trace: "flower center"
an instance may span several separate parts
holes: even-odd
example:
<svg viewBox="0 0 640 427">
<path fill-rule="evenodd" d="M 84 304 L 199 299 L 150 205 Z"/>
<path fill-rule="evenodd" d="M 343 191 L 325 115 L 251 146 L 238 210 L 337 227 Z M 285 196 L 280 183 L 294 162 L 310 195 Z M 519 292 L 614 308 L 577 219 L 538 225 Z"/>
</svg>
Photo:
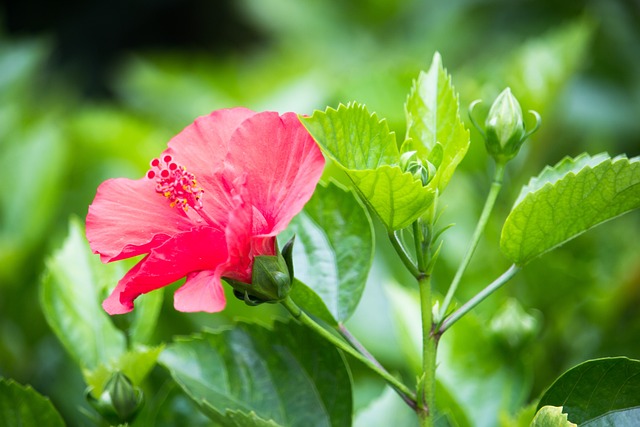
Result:
<svg viewBox="0 0 640 427">
<path fill-rule="evenodd" d="M 152 168 L 146 174 L 147 178 L 155 180 L 156 184 L 156 192 L 165 196 L 169 201 L 171 207 L 181 207 L 186 213 L 190 206 L 198 211 L 203 208 L 201 199 L 204 192 L 198 185 L 194 175 L 186 171 L 185 167 L 173 161 L 171 155 L 166 155 L 159 159 L 153 159 L 150 164 Z"/>
</svg>

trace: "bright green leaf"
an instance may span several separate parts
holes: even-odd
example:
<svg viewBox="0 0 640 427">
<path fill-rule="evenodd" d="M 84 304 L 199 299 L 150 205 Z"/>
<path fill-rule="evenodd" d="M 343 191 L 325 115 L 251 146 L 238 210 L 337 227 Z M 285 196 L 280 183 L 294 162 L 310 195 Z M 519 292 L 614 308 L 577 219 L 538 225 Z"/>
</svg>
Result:
<svg viewBox="0 0 640 427">
<path fill-rule="evenodd" d="M 62 248 L 46 261 L 46 272 L 42 282 L 40 297 L 46 320 L 67 351 L 79 366 L 92 369 L 119 357 L 125 352 L 125 335 L 115 327 L 100 305 L 100 283 L 107 277 L 112 277 L 114 270 L 102 265 L 92 254 L 83 234 L 81 222 L 72 217 L 69 227 L 69 234 Z"/>
<path fill-rule="evenodd" d="M 341 103 L 337 109 L 327 108 L 324 112 L 316 110 L 310 118 L 300 118 L 303 124 L 325 152 L 346 170 L 360 170 L 375 169 L 383 165 L 398 165 L 399 155 L 395 134 L 389 130 L 386 120 L 380 120 L 375 113 L 370 114 L 364 105 L 353 103 L 346 106 Z"/>
<path fill-rule="evenodd" d="M 420 180 L 405 172 L 399 166 L 399 154 L 394 133 L 389 131 L 386 121 L 378 119 L 375 114 L 370 114 L 364 105 L 351 104 L 348 106 L 340 105 L 337 110 L 329 108 L 325 112 L 317 111 L 310 118 L 301 118 L 302 122 L 327 155 L 333 159 L 342 167 L 353 182 L 362 198 L 380 218 L 388 229 L 395 230 L 407 227 L 431 206 L 435 192 L 433 188 L 423 187 Z"/>
<path fill-rule="evenodd" d="M 6 380 L 0 377 L 0 426 L 7 427 L 62 427 L 66 424 L 49 399 L 44 397 L 38 393 L 29 386 L 23 386 L 11 380 Z"/>
<path fill-rule="evenodd" d="M 540 408 L 547 405 L 563 407 L 563 412 L 567 413 L 569 421 L 582 425 L 587 422 L 595 422 L 589 426 L 611 425 L 602 423 L 602 417 L 597 423 L 595 420 L 605 415 L 622 420 L 631 415 L 639 413 L 640 401 L 640 361 L 621 357 L 599 359 L 588 361 L 576 366 L 560 376 L 544 394 L 538 406 Z M 614 426 L 632 426 L 637 424 L 621 424 L 615 423 Z M 614 416 L 614 412 L 619 413 Z"/>
<path fill-rule="evenodd" d="M 296 240 L 294 246 L 294 268 L 295 276 L 310 287 L 322 300 L 333 317 L 340 322 L 346 321 L 353 313 L 362 295 L 373 256 L 373 230 L 368 213 L 351 192 L 334 183 L 322 184 L 317 186 L 313 196 L 304 209 L 292 222 L 290 228 L 281 236 L 286 242 L 292 232 L 296 234 Z"/>
<path fill-rule="evenodd" d="M 407 128 L 406 140 L 401 149 L 402 152 L 416 151 L 421 159 L 429 161 L 438 168 L 435 176 L 428 186 L 442 192 L 447 185 L 455 170 L 466 154 L 470 141 L 470 135 L 460 118 L 458 97 L 451 82 L 451 78 L 443 67 L 440 55 L 435 53 L 431 66 L 427 73 L 421 72 L 414 83 L 405 105 Z"/>
<path fill-rule="evenodd" d="M 208 332 L 189 338 L 183 338 L 170 345 L 162 354 L 160 360 L 189 397 L 194 400 L 211 419 L 223 426 L 237 426 L 238 412 L 249 414 L 252 410 L 261 419 L 289 427 L 302 426 L 349 426 L 351 422 L 352 401 L 350 376 L 340 353 L 332 346 L 301 325 L 294 323 L 282 323 L 276 322 L 272 330 L 253 324 L 238 323 L 233 329 L 216 332 Z M 268 424 L 254 424 L 263 427 Z"/>
<path fill-rule="evenodd" d="M 501 248 L 506 257 L 518 265 L 524 265 L 532 259 L 560 245 L 599 224 L 632 210 L 640 207 L 640 158 L 628 159 L 624 157 L 608 158 L 600 155 L 592 158 L 582 156 L 572 160 L 564 160 L 553 168 L 547 168 L 538 178 L 533 178 L 527 187 L 530 191 L 521 195 L 518 202 L 507 218 L 502 231 Z"/>
<path fill-rule="evenodd" d="M 276 423 L 272 420 L 265 420 L 257 416 L 254 411 L 248 414 L 238 411 L 227 411 L 226 413 L 225 426 L 230 427 L 278 427 L 281 425 Z"/>
<path fill-rule="evenodd" d="M 125 353 L 116 360 L 112 360 L 109 364 L 102 364 L 95 369 L 91 370 L 86 369 L 82 371 L 86 383 L 90 388 L 93 395 L 97 399 L 102 393 L 103 389 L 107 382 L 115 372 L 121 372 L 126 375 L 134 386 L 140 386 L 144 379 L 155 365 L 159 356 L 163 350 L 164 346 L 150 347 L 140 347 Z"/>
<path fill-rule="evenodd" d="M 543 406 L 536 414 L 530 426 L 533 427 L 577 427 L 577 425 L 568 421 L 566 414 L 562 413 L 562 407 L 550 406 Z"/>
</svg>

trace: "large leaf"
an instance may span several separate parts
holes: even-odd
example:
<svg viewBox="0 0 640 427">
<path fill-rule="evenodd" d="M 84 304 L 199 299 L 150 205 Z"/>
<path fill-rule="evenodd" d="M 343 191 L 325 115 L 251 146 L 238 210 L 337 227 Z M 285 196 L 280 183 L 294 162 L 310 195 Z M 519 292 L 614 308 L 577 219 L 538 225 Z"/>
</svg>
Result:
<svg viewBox="0 0 640 427">
<path fill-rule="evenodd" d="M 507 218 L 502 231 L 501 240 L 501 248 L 506 257 L 518 265 L 524 265 L 532 259 L 560 245 L 599 224 L 632 210 L 640 207 L 640 158 L 628 159 L 622 156 L 611 159 L 602 154 L 592 158 L 581 156 L 575 159 L 565 159 L 552 168 L 547 168 L 538 178 L 533 178 L 527 187 L 527 193 L 523 193 Z"/>
<path fill-rule="evenodd" d="M 279 425 L 290 427 L 301 426 L 351 426 L 352 399 L 350 377 L 341 354 L 332 346 L 299 324 L 277 322 L 272 330 L 253 324 L 238 324 L 232 329 L 214 333 L 208 332 L 189 338 L 178 339 L 162 353 L 160 360 L 169 370 L 176 381 L 190 398 L 194 400 L 211 419 L 223 426 L 237 427 L 239 419 L 246 419 L 253 410 L 258 420 L 248 426 L 266 426 L 270 420 Z"/>
<path fill-rule="evenodd" d="M 83 234 L 82 227 L 78 219 L 71 219 L 69 226 L 69 234 L 62 248 L 46 261 L 47 270 L 41 285 L 41 304 L 47 321 L 58 338 L 77 364 L 90 370 L 117 358 L 125 352 L 125 336 L 113 324 L 100 305 L 101 298 L 99 292 L 101 282 L 120 273 L 111 266 L 103 266 L 92 254 Z"/>
<path fill-rule="evenodd" d="M 567 413 L 569 421 L 582 425 L 597 426 L 614 425 L 618 427 L 633 426 L 637 425 L 637 417 L 640 413 L 640 361 L 621 357 L 590 360 L 571 369 L 558 378 L 542 397 L 538 406 L 540 408 L 547 405 L 563 407 L 563 412 Z M 605 418 L 612 420 L 619 420 L 612 424 L 605 424 Z M 631 421 L 630 423 L 623 422 L 624 420 Z"/>
<path fill-rule="evenodd" d="M 11 380 L 6 380 L 0 377 L 0 426 L 7 427 L 62 427 L 65 425 L 62 418 L 48 398 L 44 397 L 28 386 L 23 386 Z"/>
<path fill-rule="evenodd" d="M 465 156 L 470 142 L 470 135 L 460 118 L 458 97 L 451 82 L 451 78 L 443 67 L 440 55 L 435 53 L 431 66 L 427 73 L 421 72 L 414 83 L 405 105 L 407 124 L 407 137 L 401 152 L 416 151 L 421 159 L 430 161 L 437 169 L 435 177 L 429 183 L 427 187 L 437 189 L 442 192 L 447 185 L 457 166 Z"/>
<path fill-rule="evenodd" d="M 424 187 L 420 180 L 405 172 L 399 166 L 400 159 L 395 136 L 388 128 L 386 121 L 378 119 L 375 114 L 370 114 L 364 105 L 352 104 L 348 106 L 340 105 L 337 110 L 329 108 L 324 112 L 316 111 L 311 117 L 300 119 L 327 155 L 338 163 L 351 179 L 364 200 L 380 218 L 388 229 L 395 230 L 408 226 L 427 210 L 433 202 L 435 190 L 430 187 Z"/>
<path fill-rule="evenodd" d="M 353 313 L 362 295 L 373 256 L 373 230 L 368 213 L 351 192 L 334 183 L 318 185 L 313 196 L 304 209 L 292 222 L 290 227 L 282 237 L 287 240 L 291 233 L 295 233 L 296 239 L 294 246 L 294 268 L 296 278 L 305 283 L 320 297 L 334 318 L 340 322 L 346 321 Z"/>
</svg>

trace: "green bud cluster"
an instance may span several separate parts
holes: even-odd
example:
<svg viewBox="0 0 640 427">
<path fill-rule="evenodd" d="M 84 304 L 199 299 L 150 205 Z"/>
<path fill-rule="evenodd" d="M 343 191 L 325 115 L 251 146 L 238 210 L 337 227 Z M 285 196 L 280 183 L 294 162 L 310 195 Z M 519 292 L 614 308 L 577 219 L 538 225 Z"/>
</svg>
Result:
<svg viewBox="0 0 640 427">
<path fill-rule="evenodd" d="M 423 186 L 425 186 L 432 180 L 436 173 L 436 168 L 432 163 L 427 160 L 422 161 L 418 157 L 416 151 L 409 151 L 402 154 L 400 158 L 400 167 L 406 172 L 411 173 L 414 178 L 421 180 Z"/>
<path fill-rule="evenodd" d="M 540 127 L 541 119 L 539 115 L 536 111 L 529 111 L 536 117 L 536 124 L 533 129 L 527 132 L 524 123 L 522 110 L 518 101 L 511 92 L 510 88 L 507 88 L 501 92 L 492 105 L 486 118 L 484 129 L 479 126 L 474 119 L 472 114 L 475 107 L 480 101 L 474 101 L 469 108 L 469 114 L 472 122 L 484 138 L 487 151 L 498 163 L 505 163 L 516 156 L 525 140 Z"/>
</svg>

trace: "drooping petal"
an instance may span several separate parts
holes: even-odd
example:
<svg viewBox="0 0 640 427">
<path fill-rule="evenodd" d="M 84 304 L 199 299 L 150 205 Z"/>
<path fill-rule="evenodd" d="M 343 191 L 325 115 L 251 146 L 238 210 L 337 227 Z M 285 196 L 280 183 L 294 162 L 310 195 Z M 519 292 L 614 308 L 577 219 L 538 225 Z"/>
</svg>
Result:
<svg viewBox="0 0 640 427">
<path fill-rule="evenodd" d="M 263 230 L 253 230 L 258 234 L 276 234 L 285 229 L 288 223 L 303 207 L 310 198 L 321 175 L 324 165 L 324 159 L 318 146 L 300 122 L 296 114 L 288 113 L 281 116 L 273 112 L 257 113 L 243 122 L 232 136 L 226 161 L 227 167 L 231 174 L 247 173 L 246 187 L 249 197 L 247 201 L 260 211 L 267 225 Z"/>
<path fill-rule="evenodd" d="M 112 293 L 103 303 L 103 308 L 110 314 L 121 314 L 131 311 L 134 307 L 133 301 L 140 295 L 170 284 L 181 278 L 193 273 L 208 270 L 214 271 L 228 259 L 224 232 L 210 227 L 200 227 L 189 231 L 178 234 L 158 247 L 153 249 L 120 280 Z M 212 307 L 218 306 L 218 302 L 213 302 Z M 203 294 L 203 299 L 212 299 Z"/>
<path fill-rule="evenodd" d="M 93 252 L 100 254 L 103 262 L 113 261 L 147 253 L 168 240 L 177 233 L 191 229 L 194 225 L 191 219 L 180 209 L 171 208 L 165 199 L 155 191 L 155 182 L 146 178 L 135 180 L 118 178 L 105 181 L 98 188 L 96 196 L 89 209 L 86 221 L 86 235 Z"/>
<path fill-rule="evenodd" d="M 184 285 L 177 290 L 174 295 L 174 306 L 176 310 L 186 312 L 196 312 L 200 311 L 212 313 L 221 311 L 226 306 L 226 301 L 222 285 L 220 279 L 220 273 L 216 271 L 207 270 L 189 274 Z"/>
</svg>

